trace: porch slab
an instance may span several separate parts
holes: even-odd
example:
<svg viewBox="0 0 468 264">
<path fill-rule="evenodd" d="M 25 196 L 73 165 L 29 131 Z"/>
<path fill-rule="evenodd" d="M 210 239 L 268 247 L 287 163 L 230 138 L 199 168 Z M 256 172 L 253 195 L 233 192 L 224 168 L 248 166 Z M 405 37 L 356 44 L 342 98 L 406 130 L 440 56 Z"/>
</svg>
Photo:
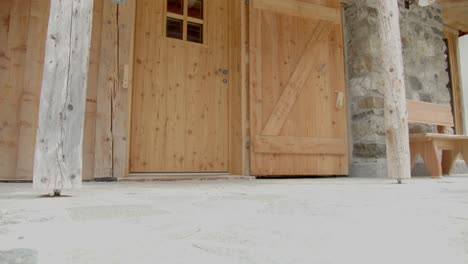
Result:
<svg viewBox="0 0 468 264">
<path fill-rule="evenodd" d="M 32 190 L 31 184 L 0 183 L 0 263 L 232 263 L 452 263 L 468 263 L 468 176 L 453 176 L 441 179 L 417 178 L 398 186 L 394 181 L 382 179 L 338 178 L 316 179 L 237 180 L 158 182 L 85 183 L 82 190 L 67 193 L 61 198 L 51 198 Z"/>
</svg>

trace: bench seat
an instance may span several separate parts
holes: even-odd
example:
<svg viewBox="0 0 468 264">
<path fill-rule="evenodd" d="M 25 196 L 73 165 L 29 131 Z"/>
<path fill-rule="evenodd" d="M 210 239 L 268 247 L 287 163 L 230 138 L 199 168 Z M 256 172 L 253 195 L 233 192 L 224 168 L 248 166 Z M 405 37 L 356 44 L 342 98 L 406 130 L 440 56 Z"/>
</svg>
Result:
<svg viewBox="0 0 468 264">
<path fill-rule="evenodd" d="M 439 133 L 430 133 L 410 134 L 409 138 L 410 144 L 411 168 L 413 169 L 418 156 L 421 155 L 431 176 L 437 178 L 443 175 L 449 175 L 456 161 L 460 155 L 464 158 L 465 162 L 468 160 L 468 136 L 464 135 L 455 135 L 445 134 L 447 128 L 454 127 L 453 117 L 450 105 L 437 104 L 411 100 L 407 100 L 408 114 L 408 119 L 409 123 L 429 124 L 437 126 Z"/>
<path fill-rule="evenodd" d="M 468 136 L 462 135 L 451 135 L 447 134 L 429 133 L 419 133 L 415 134 L 410 134 L 410 141 L 429 141 L 435 139 L 454 140 L 468 140 Z"/>
</svg>

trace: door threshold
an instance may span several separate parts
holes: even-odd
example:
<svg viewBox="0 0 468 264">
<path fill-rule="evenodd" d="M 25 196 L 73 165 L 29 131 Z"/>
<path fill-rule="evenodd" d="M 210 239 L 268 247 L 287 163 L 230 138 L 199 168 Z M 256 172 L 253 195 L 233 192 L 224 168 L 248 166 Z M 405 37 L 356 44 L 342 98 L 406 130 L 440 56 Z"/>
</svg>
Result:
<svg viewBox="0 0 468 264">
<path fill-rule="evenodd" d="M 128 182 L 167 181 L 173 181 L 196 180 L 251 180 L 256 178 L 251 176 L 234 175 L 227 173 L 131 173 L 128 177 L 118 179 L 119 181 Z"/>
</svg>

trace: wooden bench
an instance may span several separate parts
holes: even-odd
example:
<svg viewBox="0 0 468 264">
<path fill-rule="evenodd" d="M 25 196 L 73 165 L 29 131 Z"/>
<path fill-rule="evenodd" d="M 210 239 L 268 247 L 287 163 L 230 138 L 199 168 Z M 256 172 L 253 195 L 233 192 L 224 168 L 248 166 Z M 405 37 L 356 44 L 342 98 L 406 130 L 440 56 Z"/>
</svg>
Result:
<svg viewBox="0 0 468 264">
<path fill-rule="evenodd" d="M 460 153 L 466 161 L 468 157 L 468 136 L 456 135 L 450 135 L 446 134 L 446 128 L 454 126 L 453 116 L 450 105 L 444 105 L 411 100 L 407 100 L 408 114 L 408 119 L 409 123 L 418 123 L 436 125 L 439 133 L 432 133 L 410 134 L 411 169 L 413 169 L 418 155 L 421 155 L 431 176 L 437 178 L 443 175 L 449 175 Z M 439 155 L 442 150 L 442 156 Z"/>
</svg>

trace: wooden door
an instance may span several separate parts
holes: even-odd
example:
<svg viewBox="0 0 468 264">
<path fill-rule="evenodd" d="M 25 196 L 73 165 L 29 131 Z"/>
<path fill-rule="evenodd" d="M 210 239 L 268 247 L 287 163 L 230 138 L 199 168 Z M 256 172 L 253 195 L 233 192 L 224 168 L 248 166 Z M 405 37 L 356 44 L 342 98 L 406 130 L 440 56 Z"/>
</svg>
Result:
<svg viewBox="0 0 468 264">
<path fill-rule="evenodd" d="M 252 147 L 251 148 L 251 175 L 348 175 L 347 116 L 345 101 L 344 63 L 340 0 L 251 0 L 250 15 L 250 113 Z"/>
<path fill-rule="evenodd" d="M 229 15 L 228 0 L 209 1 L 205 0 L 138 0 L 135 42 L 135 57 L 132 114 L 131 157 L 130 172 L 227 172 L 228 156 L 228 64 L 228 21 Z"/>
</svg>

